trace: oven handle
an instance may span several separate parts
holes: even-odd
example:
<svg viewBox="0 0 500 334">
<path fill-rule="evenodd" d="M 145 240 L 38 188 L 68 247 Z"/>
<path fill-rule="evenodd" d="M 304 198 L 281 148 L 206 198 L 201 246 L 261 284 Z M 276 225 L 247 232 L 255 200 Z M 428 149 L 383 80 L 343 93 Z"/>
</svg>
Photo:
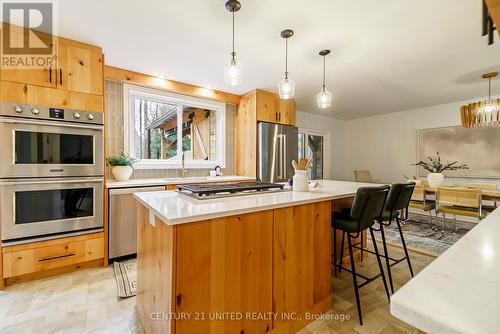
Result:
<svg viewBox="0 0 500 334">
<path fill-rule="evenodd" d="M 103 125 L 83 125 L 67 123 L 63 123 L 63 122 L 56 124 L 50 122 L 38 121 L 23 120 L 17 119 L 12 119 L 0 117 L 0 123 L 22 124 L 39 125 L 44 125 L 56 127 L 65 127 L 74 128 L 87 129 L 91 129 L 99 131 L 103 131 L 104 128 Z"/>
<path fill-rule="evenodd" d="M 98 178 L 84 179 L 78 178 L 80 179 L 60 180 L 42 180 L 34 181 L 30 180 L 16 181 L 2 181 L 1 180 L 0 185 L 7 186 L 25 185 L 28 184 L 59 184 L 64 183 L 62 184 L 81 183 L 102 183 L 104 182 L 102 178 Z"/>
</svg>

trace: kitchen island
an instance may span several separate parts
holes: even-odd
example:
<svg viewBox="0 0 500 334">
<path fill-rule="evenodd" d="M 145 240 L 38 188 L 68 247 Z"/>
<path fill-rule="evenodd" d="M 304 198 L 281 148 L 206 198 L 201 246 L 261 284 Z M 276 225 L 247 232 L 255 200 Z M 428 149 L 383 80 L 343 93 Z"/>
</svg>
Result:
<svg viewBox="0 0 500 334">
<path fill-rule="evenodd" d="M 138 201 L 138 275 L 137 304 L 142 323 L 149 333 L 292 333 L 314 320 L 314 315 L 330 310 L 332 306 L 331 267 L 332 241 L 331 212 L 350 206 L 356 190 L 368 184 L 337 181 L 319 181 L 319 186 L 309 192 L 281 192 L 206 200 L 197 200 L 172 191 L 139 193 L 133 194 Z"/>
</svg>

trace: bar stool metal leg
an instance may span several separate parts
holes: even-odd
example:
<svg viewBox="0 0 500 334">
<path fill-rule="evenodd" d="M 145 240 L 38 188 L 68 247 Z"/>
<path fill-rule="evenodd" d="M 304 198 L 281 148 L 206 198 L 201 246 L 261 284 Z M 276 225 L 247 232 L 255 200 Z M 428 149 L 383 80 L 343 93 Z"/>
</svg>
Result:
<svg viewBox="0 0 500 334">
<path fill-rule="evenodd" d="M 388 277 L 391 289 L 392 295 L 394 292 L 394 290 L 392 276 L 391 267 L 389 257 L 386 240 L 382 222 L 381 224 L 380 222 L 380 234 L 381 232 L 383 246 L 386 264 Z M 375 244 L 375 240 L 373 240 L 374 242 Z"/>
<path fill-rule="evenodd" d="M 364 253 L 364 241 L 363 234 L 361 231 L 360 238 L 360 259 L 361 263 L 363 261 Z"/>
<path fill-rule="evenodd" d="M 363 325 L 362 317 L 362 313 L 361 309 L 360 300 L 357 281 L 356 275 L 355 264 L 354 260 L 353 253 L 351 238 L 350 233 L 348 236 L 348 244 L 350 260 L 351 265 L 351 269 L 353 284 L 357 306 L 358 313 L 360 325 Z"/>
<path fill-rule="evenodd" d="M 399 218 L 396 218 L 396 220 L 402 243 L 405 255 L 407 261 L 411 276 L 414 277 L 414 275 L 410 259 L 409 255 L 404 238 L 400 223 Z M 391 289 L 392 287 L 392 281 L 391 283 Z"/>
<path fill-rule="evenodd" d="M 342 237 L 340 253 L 339 264 L 338 273 L 339 271 L 339 277 L 342 269 L 342 263 L 344 251 L 344 246 L 345 232 L 342 231 Z"/>
<path fill-rule="evenodd" d="M 380 272 L 383 282 L 387 297 L 390 303 L 390 296 L 388 287 L 385 275 L 383 269 L 382 263 L 380 259 L 380 254 L 378 250 L 378 249 L 374 235 L 373 229 L 371 227 L 370 229 L 371 237 L 376 255 L 377 260 Z"/>
<path fill-rule="evenodd" d="M 337 228 L 333 227 L 333 262 L 334 272 L 334 276 L 337 277 L 337 248 L 336 233 L 336 229 Z"/>
</svg>

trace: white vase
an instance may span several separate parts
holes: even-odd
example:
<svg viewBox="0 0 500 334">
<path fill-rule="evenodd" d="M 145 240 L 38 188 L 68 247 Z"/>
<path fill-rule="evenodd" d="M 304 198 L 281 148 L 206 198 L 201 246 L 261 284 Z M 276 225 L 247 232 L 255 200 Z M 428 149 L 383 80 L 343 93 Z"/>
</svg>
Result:
<svg viewBox="0 0 500 334">
<path fill-rule="evenodd" d="M 427 175 L 427 179 L 430 188 L 436 188 L 440 187 L 443 183 L 444 179 L 444 175 L 441 173 L 430 173 Z"/>
<path fill-rule="evenodd" d="M 130 166 L 114 166 L 111 170 L 112 173 L 116 181 L 128 181 L 134 169 Z"/>
<path fill-rule="evenodd" d="M 298 192 L 305 192 L 309 191 L 309 185 L 307 171 L 305 170 L 295 170 L 295 173 L 293 177 L 293 191 Z"/>
</svg>

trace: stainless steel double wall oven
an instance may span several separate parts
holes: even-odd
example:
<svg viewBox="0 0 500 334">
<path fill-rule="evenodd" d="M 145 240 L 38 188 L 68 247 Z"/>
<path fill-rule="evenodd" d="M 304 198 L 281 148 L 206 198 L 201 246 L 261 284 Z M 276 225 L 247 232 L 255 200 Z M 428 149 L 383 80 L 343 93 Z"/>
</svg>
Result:
<svg viewBox="0 0 500 334">
<path fill-rule="evenodd" d="M 104 138 L 103 114 L 57 108 L 1 102 L 0 107 L 0 198 L 1 239 L 3 243 L 24 242 L 58 237 L 62 234 L 74 234 L 92 232 L 102 230 L 103 222 Z"/>
</svg>

